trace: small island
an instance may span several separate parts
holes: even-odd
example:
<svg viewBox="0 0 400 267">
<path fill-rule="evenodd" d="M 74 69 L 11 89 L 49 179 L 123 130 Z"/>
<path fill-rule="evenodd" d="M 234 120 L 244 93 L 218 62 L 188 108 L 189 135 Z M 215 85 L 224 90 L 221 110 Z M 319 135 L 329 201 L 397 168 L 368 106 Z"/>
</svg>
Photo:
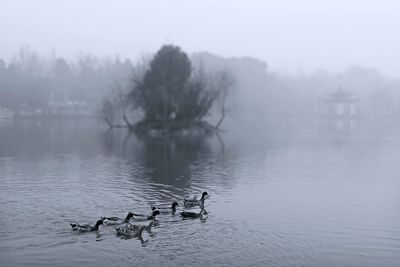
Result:
<svg viewBox="0 0 400 267">
<path fill-rule="evenodd" d="M 233 85 L 233 80 L 227 71 L 220 71 L 211 72 L 203 69 L 202 66 L 194 67 L 188 56 L 180 47 L 172 45 L 163 45 L 148 64 L 144 63 L 136 66 L 129 90 L 124 89 L 117 81 L 115 95 L 105 100 L 101 110 L 101 116 L 111 129 L 125 127 L 138 133 L 153 134 L 163 134 L 193 132 L 210 132 L 218 130 L 225 117 L 226 107 L 226 99 L 229 88 Z M 219 118 L 215 125 L 212 125 L 205 119 L 213 108 L 220 113 Z M 128 113 L 141 114 L 137 122 L 133 122 Z M 123 124 L 114 124 L 117 115 L 122 116 Z"/>
</svg>

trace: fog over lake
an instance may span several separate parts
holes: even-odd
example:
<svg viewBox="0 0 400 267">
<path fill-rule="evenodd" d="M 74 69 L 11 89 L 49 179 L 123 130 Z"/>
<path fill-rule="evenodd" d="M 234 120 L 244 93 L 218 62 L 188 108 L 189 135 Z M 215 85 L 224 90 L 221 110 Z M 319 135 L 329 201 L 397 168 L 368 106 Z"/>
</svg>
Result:
<svg viewBox="0 0 400 267">
<path fill-rule="evenodd" d="M 395 1 L 279 1 L 131 1 L 16 1 L 2 1 L 0 5 L 0 208 L 0 266 L 376 266 L 398 266 L 400 261 L 400 59 L 399 46 L 400 5 Z"/>
</svg>

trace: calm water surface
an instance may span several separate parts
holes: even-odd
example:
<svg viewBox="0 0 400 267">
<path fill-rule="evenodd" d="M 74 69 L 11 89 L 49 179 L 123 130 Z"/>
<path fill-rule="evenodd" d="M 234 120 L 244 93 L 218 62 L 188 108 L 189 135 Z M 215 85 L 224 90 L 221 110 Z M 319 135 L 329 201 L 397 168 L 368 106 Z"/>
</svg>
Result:
<svg viewBox="0 0 400 267">
<path fill-rule="evenodd" d="M 334 123 L 315 121 L 282 121 L 265 122 L 265 127 L 252 130 L 243 122 L 233 122 L 234 128 L 223 133 L 220 137 L 142 138 L 127 135 L 123 130 L 107 132 L 103 125 L 92 121 L 54 123 L 0 121 L 0 266 L 130 266 L 134 265 L 155 266 L 195 265 L 274 266 L 400 266 L 400 123 L 393 121 L 382 122 Z M 181 220 L 179 216 L 161 215 L 152 234 L 144 233 L 144 240 L 118 238 L 113 227 L 101 227 L 98 233 L 77 234 L 71 231 L 69 223 L 73 221 L 93 223 L 101 216 L 125 216 L 127 212 L 149 213 L 151 204 L 166 209 L 173 200 L 180 200 L 189 195 L 200 195 L 203 190 L 211 194 L 205 205 L 210 217 L 204 222 L 197 220 Z"/>
</svg>

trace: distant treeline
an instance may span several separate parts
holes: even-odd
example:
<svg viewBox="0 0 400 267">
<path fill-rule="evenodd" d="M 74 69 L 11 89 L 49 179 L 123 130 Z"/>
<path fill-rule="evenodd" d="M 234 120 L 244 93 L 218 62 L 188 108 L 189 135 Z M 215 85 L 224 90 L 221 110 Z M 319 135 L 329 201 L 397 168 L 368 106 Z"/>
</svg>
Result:
<svg viewBox="0 0 400 267">
<path fill-rule="evenodd" d="M 188 55 L 195 69 L 204 66 L 204 69 L 212 70 L 227 69 L 235 81 L 229 96 L 229 112 L 235 116 L 263 117 L 268 116 L 317 116 L 319 106 L 326 96 L 339 88 L 352 93 L 363 116 L 400 116 L 400 80 L 389 79 L 374 69 L 354 66 L 339 73 L 333 73 L 321 70 L 308 75 L 301 74 L 293 75 L 271 71 L 265 62 L 251 57 L 225 58 L 205 52 Z M 16 114 L 33 114 L 92 113 L 99 110 L 105 98 L 109 97 L 117 84 L 122 87 L 124 92 L 129 92 L 132 85 L 132 80 L 137 62 L 116 57 L 100 58 L 87 54 L 81 54 L 73 60 L 55 56 L 42 56 L 32 52 L 27 48 L 22 48 L 16 56 L 10 61 L 0 60 L 0 111 L 7 110 Z"/>
<path fill-rule="evenodd" d="M 53 56 L 45 57 L 31 51 L 27 48 L 22 48 L 18 54 L 7 64 L 4 60 L 0 59 L 0 107 L 18 114 L 51 114 L 83 112 L 86 113 L 94 111 L 107 93 L 109 92 L 113 80 L 120 79 L 127 79 L 132 71 L 132 63 L 128 60 L 121 60 L 118 58 L 100 58 L 87 54 L 80 55 L 74 60 L 70 60 L 60 57 Z"/>
<path fill-rule="evenodd" d="M 348 93 L 356 100 L 354 104 L 360 117 L 386 117 L 400 116 L 400 79 L 389 79 L 375 69 L 357 66 L 351 66 L 342 72 L 336 73 L 320 70 L 310 74 L 299 73 L 295 75 L 270 70 L 265 62 L 251 57 L 231 58 L 223 58 L 207 53 L 197 53 L 192 55 L 192 59 L 196 60 L 207 66 L 216 66 L 224 64 L 235 80 L 233 88 L 234 108 L 236 115 L 254 118 L 269 116 L 318 116 L 325 101 L 331 94 L 339 89 Z"/>
</svg>

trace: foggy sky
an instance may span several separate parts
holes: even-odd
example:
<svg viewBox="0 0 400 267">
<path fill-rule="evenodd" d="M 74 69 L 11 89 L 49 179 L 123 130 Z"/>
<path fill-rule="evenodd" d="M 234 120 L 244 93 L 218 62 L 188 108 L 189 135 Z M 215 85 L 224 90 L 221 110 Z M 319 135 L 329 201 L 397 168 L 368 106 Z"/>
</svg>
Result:
<svg viewBox="0 0 400 267">
<path fill-rule="evenodd" d="M 137 59 L 144 53 L 154 53 L 162 44 L 171 43 L 181 46 L 187 52 L 207 51 L 224 56 L 250 56 L 257 57 L 267 62 L 270 69 L 290 73 L 302 72 L 307 73 L 321 68 L 333 71 L 340 71 L 351 65 L 359 65 L 376 68 L 390 77 L 400 77 L 400 2 L 393 0 L 370 1 L 366 0 L 346 0 L 324 1 L 317 0 L 289 1 L 245 0 L 241 1 L 229 0 L 181 0 L 138 1 L 70 0 L 66 1 L 54 0 L 0 0 L 0 57 L 9 60 L 18 50 L 21 45 L 27 45 L 33 51 L 48 55 L 53 48 L 61 56 L 72 58 L 79 52 L 88 52 L 98 56 L 115 55 Z"/>
</svg>

